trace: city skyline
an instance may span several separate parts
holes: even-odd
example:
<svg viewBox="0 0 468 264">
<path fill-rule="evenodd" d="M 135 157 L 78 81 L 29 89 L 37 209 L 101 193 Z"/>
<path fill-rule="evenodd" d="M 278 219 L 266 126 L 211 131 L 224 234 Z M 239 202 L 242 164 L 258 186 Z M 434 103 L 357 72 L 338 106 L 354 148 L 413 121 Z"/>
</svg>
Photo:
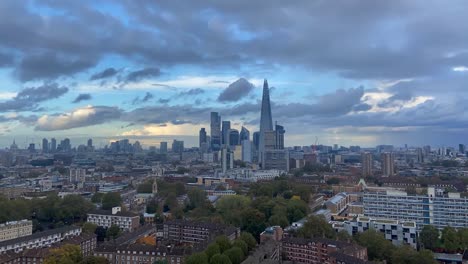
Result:
<svg viewBox="0 0 468 264">
<path fill-rule="evenodd" d="M 0 147 L 9 146 L 14 139 L 20 144 L 39 143 L 44 137 L 66 138 L 83 143 L 90 137 L 96 138 L 97 145 L 124 138 L 141 141 L 145 145 L 155 145 L 161 137 L 186 141 L 188 146 L 197 146 L 200 127 L 210 128 L 209 112 L 215 111 L 232 122 L 232 126 L 257 131 L 263 79 L 270 80 L 272 113 L 276 121 L 288 128 L 287 146 L 314 144 L 316 136 L 322 144 L 358 145 L 369 147 L 380 144 L 450 146 L 464 143 L 468 121 L 464 107 L 468 69 L 464 11 L 468 7 L 465 1 L 455 1 L 448 6 L 441 2 L 410 1 L 375 4 L 356 2 L 339 5 L 325 2 L 301 1 L 294 4 L 272 3 L 265 9 L 262 4 L 243 1 L 232 3 L 191 3 L 181 7 L 170 2 L 137 4 L 129 2 L 82 3 L 29 1 L 25 4 L 14 1 L 1 1 L 0 6 L 0 81 Z M 355 11 L 359 16 L 348 16 Z M 263 10 L 261 15 L 253 10 Z"/>
</svg>

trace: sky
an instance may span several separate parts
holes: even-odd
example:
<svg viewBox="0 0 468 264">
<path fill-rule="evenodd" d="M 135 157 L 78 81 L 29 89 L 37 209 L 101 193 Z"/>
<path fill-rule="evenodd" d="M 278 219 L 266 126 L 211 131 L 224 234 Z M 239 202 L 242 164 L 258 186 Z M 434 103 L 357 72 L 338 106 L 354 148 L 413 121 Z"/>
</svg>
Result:
<svg viewBox="0 0 468 264">
<path fill-rule="evenodd" d="M 359 145 L 369 147 L 381 144 L 449 146 L 467 142 L 468 118 L 466 99 L 468 95 L 468 1 L 356 1 L 303 0 L 293 1 L 218 1 L 138 0 L 93 1 L 55 0 L 31 1 L 1 0 L 0 5 L 0 147 L 9 146 L 14 139 L 21 148 L 30 143 L 40 144 L 42 137 L 62 139 L 69 136 L 73 144 L 81 144 L 91 136 L 99 147 L 122 138 L 141 141 L 144 146 L 158 146 L 159 141 L 186 140 L 186 146 L 196 146 L 199 129 L 204 126 L 209 131 L 210 111 L 218 111 L 224 120 L 230 120 L 233 128 L 247 127 L 251 132 L 259 130 L 260 103 L 263 80 L 268 79 L 271 89 L 273 119 L 286 127 L 285 143 L 289 146 L 319 144 Z"/>
</svg>

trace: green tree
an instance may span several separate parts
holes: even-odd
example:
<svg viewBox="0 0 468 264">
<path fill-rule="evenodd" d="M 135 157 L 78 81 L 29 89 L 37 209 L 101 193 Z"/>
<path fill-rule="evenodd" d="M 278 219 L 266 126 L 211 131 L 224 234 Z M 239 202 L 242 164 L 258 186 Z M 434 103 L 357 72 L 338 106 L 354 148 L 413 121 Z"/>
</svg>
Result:
<svg viewBox="0 0 468 264">
<path fill-rule="evenodd" d="M 89 222 L 85 222 L 82 227 L 82 231 L 85 233 L 89 233 L 93 234 L 95 233 L 98 226 L 96 224 Z"/>
<path fill-rule="evenodd" d="M 76 245 L 67 244 L 60 247 L 61 248 L 56 248 L 50 249 L 50 255 L 45 258 L 43 263 L 46 264 L 66 264 L 79 263 L 81 262 L 83 258 L 80 247 Z"/>
<path fill-rule="evenodd" d="M 246 232 L 242 232 L 240 238 L 241 239 L 245 242 L 247 243 L 249 251 L 256 247 L 257 243 L 256 239 L 254 237 L 251 233 Z"/>
<path fill-rule="evenodd" d="M 206 255 L 207 255 L 209 261 L 214 255 L 221 253 L 220 248 L 220 246 L 216 243 L 211 243 L 205 250 Z"/>
<path fill-rule="evenodd" d="M 357 242 L 362 246 L 367 247 L 369 260 L 376 261 L 388 260 L 392 258 L 394 247 L 391 242 L 385 239 L 383 234 L 379 232 L 372 229 L 370 229 L 362 233 L 357 234 L 356 237 Z"/>
<path fill-rule="evenodd" d="M 98 226 L 95 231 L 95 233 L 97 236 L 97 241 L 100 241 L 101 242 L 105 240 L 106 236 L 106 229 L 104 227 L 100 226 Z"/>
<path fill-rule="evenodd" d="M 459 237 L 456 230 L 452 227 L 448 226 L 442 230 L 442 243 L 445 249 L 450 251 L 454 251 L 458 249 L 460 246 L 460 242 Z"/>
<path fill-rule="evenodd" d="M 165 208 L 164 211 L 172 210 L 178 207 L 178 203 L 176 195 L 174 193 L 170 193 L 166 198 L 164 205 Z"/>
<path fill-rule="evenodd" d="M 462 228 L 458 229 L 458 234 L 460 242 L 461 248 L 464 249 L 468 249 L 468 228 Z"/>
<path fill-rule="evenodd" d="M 240 239 L 236 239 L 233 243 L 232 245 L 233 247 L 237 247 L 241 249 L 244 254 L 244 256 L 248 256 L 247 255 L 249 251 L 247 243 Z"/>
<path fill-rule="evenodd" d="M 155 264 L 168 264 L 168 261 L 165 259 L 159 259 L 161 260 L 156 260 L 152 263 Z"/>
<path fill-rule="evenodd" d="M 102 209 L 107 210 L 109 210 L 113 208 L 114 207 L 120 206 L 120 205 L 122 201 L 120 194 L 115 192 L 111 192 L 105 194 L 102 199 Z"/>
<path fill-rule="evenodd" d="M 107 229 L 106 236 L 109 239 L 115 239 L 121 234 L 121 230 L 120 230 L 119 226 L 115 225 L 112 225 Z"/>
<path fill-rule="evenodd" d="M 424 225 L 419 235 L 419 240 L 421 245 L 425 248 L 431 250 L 435 249 L 440 244 L 439 241 L 439 231 L 438 229 L 431 225 Z"/>
<path fill-rule="evenodd" d="M 92 256 L 88 256 L 87 258 L 86 256 L 80 264 L 109 264 L 109 261 L 104 257 Z"/>
<path fill-rule="evenodd" d="M 282 227 L 283 228 L 287 227 L 289 224 L 289 222 L 286 216 L 287 215 L 273 214 L 268 221 L 269 223 L 269 225 L 273 226 L 277 225 Z"/>
<path fill-rule="evenodd" d="M 220 253 L 224 253 L 224 252 L 232 247 L 230 240 L 226 236 L 222 235 L 224 236 L 220 236 L 215 239 L 216 244 L 218 244 L 220 251 Z"/>
<path fill-rule="evenodd" d="M 201 253 L 197 253 L 193 254 L 186 259 L 185 263 L 188 264 L 206 264 L 208 263 L 208 259 L 207 255 L 203 252 L 199 252 Z"/>
<path fill-rule="evenodd" d="M 317 216 L 313 215 L 315 216 L 310 216 L 304 224 L 303 227 L 298 230 L 298 234 L 300 237 L 311 238 L 317 237 L 322 238 L 328 238 L 332 239 L 336 237 L 336 233 L 334 230 L 331 226 L 325 219 L 323 216 Z"/>
<path fill-rule="evenodd" d="M 91 199 L 91 202 L 96 203 L 101 203 L 102 201 L 102 199 L 104 195 L 104 193 L 101 193 L 97 192 L 95 193 L 94 193 Z"/>
<path fill-rule="evenodd" d="M 207 196 L 205 191 L 200 189 L 192 189 L 188 191 L 189 207 L 192 209 L 201 207 L 205 207 L 210 204 L 208 200 L 207 201 Z"/>
<path fill-rule="evenodd" d="M 336 236 L 337 240 L 344 241 L 351 241 L 353 240 L 352 236 L 348 234 L 348 232 L 344 230 L 340 230 L 337 234 Z"/>
<path fill-rule="evenodd" d="M 434 261 L 434 256 L 432 252 L 428 250 L 421 250 L 417 252 L 413 258 L 411 264 L 436 264 L 438 263 L 435 259 Z"/>
<path fill-rule="evenodd" d="M 138 193 L 152 193 L 152 189 L 153 181 L 149 180 L 151 181 L 147 181 L 138 185 L 137 190 Z"/>
<path fill-rule="evenodd" d="M 186 190 L 184 183 L 180 182 L 176 182 L 174 185 L 174 190 L 177 196 L 186 194 L 187 193 Z"/>
<path fill-rule="evenodd" d="M 153 214 L 157 212 L 158 208 L 158 204 L 156 199 L 151 199 L 147 202 L 146 207 L 146 213 Z"/>
<path fill-rule="evenodd" d="M 223 254 L 218 254 L 220 253 L 213 255 L 209 263 L 212 264 L 232 264 L 232 263 L 228 256 L 227 256 Z"/>
<path fill-rule="evenodd" d="M 224 252 L 223 254 L 227 256 L 228 256 L 232 263 L 233 264 L 240 264 L 244 259 L 244 254 L 242 250 L 238 247 L 232 247 Z"/>
<path fill-rule="evenodd" d="M 266 220 L 264 214 L 257 210 L 252 208 L 247 208 L 241 211 L 241 215 L 242 223 L 241 229 L 246 231 L 252 234 L 256 237 L 259 237 L 260 233 L 264 231 L 266 227 Z"/>
</svg>

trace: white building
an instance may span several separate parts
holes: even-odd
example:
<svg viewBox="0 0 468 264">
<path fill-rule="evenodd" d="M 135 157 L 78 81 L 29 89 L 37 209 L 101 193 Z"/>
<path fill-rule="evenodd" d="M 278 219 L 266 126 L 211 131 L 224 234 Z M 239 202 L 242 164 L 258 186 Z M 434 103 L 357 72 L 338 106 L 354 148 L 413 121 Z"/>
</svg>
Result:
<svg viewBox="0 0 468 264">
<path fill-rule="evenodd" d="M 103 227 L 108 228 L 113 225 L 119 226 L 122 230 L 127 231 L 132 231 L 139 226 L 139 215 L 129 212 L 122 212 L 120 207 L 115 207 L 110 211 L 102 210 L 96 211 L 92 213 L 88 213 L 87 222 L 93 223 L 99 226 Z"/>
<path fill-rule="evenodd" d="M 30 235 L 32 234 L 32 221 L 28 220 L 24 219 L 26 220 L 7 222 L 3 224 L 0 224 L 0 242 Z"/>
<path fill-rule="evenodd" d="M 255 182 L 260 181 L 265 181 L 272 180 L 277 177 L 280 177 L 284 172 L 285 171 L 278 170 L 272 169 L 274 170 L 263 170 L 241 169 L 235 169 L 228 171 L 225 175 L 225 177 L 228 178 L 235 179 L 241 181 Z"/>
</svg>

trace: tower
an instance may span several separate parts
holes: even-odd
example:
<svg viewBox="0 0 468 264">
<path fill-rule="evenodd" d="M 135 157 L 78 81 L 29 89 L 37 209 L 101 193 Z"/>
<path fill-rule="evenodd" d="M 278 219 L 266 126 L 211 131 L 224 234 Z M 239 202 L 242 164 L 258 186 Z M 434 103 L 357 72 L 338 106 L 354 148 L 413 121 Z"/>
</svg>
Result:
<svg viewBox="0 0 468 264">
<path fill-rule="evenodd" d="M 265 139 L 265 133 L 268 132 L 273 131 L 273 124 L 272 119 L 270 99 L 269 92 L 269 88 L 267 80 L 264 80 L 263 91 L 261 110 L 260 124 L 259 147 L 259 163 L 262 164 L 264 163 Z"/>
<path fill-rule="evenodd" d="M 383 176 L 389 177 L 390 176 L 394 176 L 395 173 L 394 168 L 394 157 L 393 153 L 387 152 L 383 153 L 382 154 L 382 168 Z"/>
<path fill-rule="evenodd" d="M 157 180 L 155 178 L 152 185 L 152 193 L 153 195 L 157 194 L 158 190 Z"/>
<path fill-rule="evenodd" d="M 372 154 L 368 152 L 366 152 L 361 154 L 362 174 L 363 177 L 367 177 L 372 175 L 372 167 L 373 163 L 372 158 Z"/>
<path fill-rule="evenodd" d="M 210 134 L 211 138 L 211 146 L 214 151 L 218 151 L 220 149 L 221 141 L 221 133 L 220 128 L 221 122 L 221 118 L 218 113 L 219 112 L 211 112 Z"/>
</svg>

